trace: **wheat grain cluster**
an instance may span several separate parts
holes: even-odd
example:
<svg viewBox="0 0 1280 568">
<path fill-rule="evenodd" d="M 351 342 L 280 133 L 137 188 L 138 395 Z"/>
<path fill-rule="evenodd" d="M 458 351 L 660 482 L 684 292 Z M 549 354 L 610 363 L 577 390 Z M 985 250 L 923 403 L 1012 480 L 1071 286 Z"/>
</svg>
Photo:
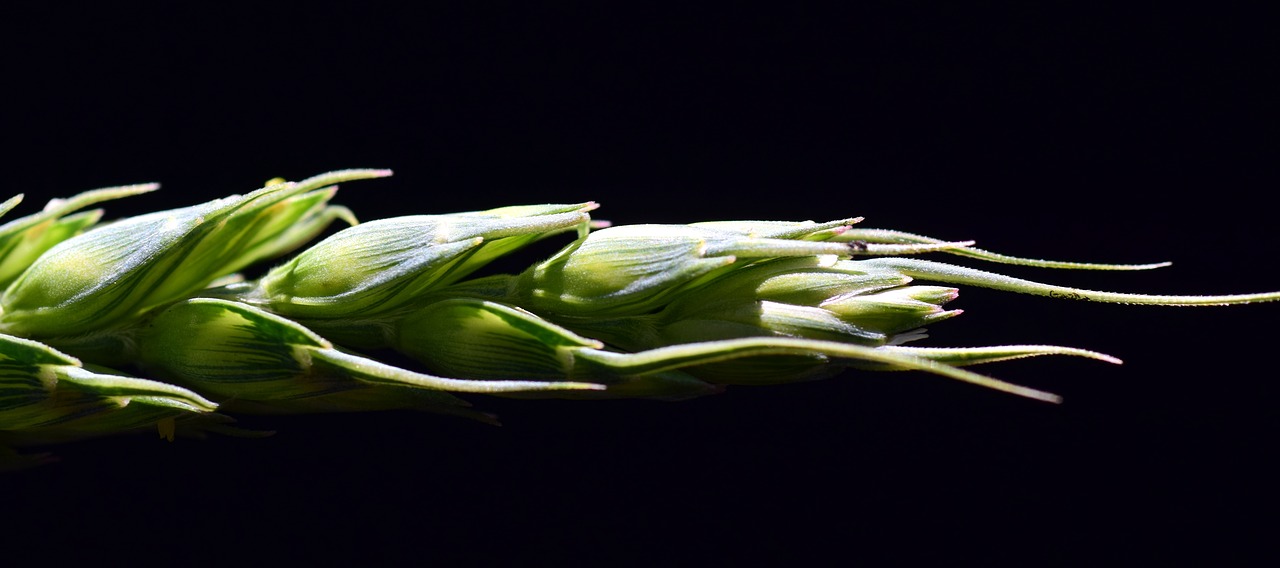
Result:
<svg viewBox="0 0 1280 568">
<path fill-rule="evenodd" d="M 421 410 L 491 421 L 493 417 L 472 407 L 472 396 L 685 399 L 721 392 L 728 386 L 777 384 L 826 378 L 849 369 L 924 372 L 1043 401 L 1059 402 L 1059 396 L 966 370 L 969 365 L 1042 355 L 1079 356 L 1118 364 L 1113 356 L 1065 346 L 1027 345 L 952 348 L 917 346 L 925 327 L 960 314 L 945 307 L 963 285 L 1099 302 L 1164 305 L 1227 305 L 1280 300 L 1280 292 L 1218 296 L 1176 296 L 1115 293 L 1056 286 L 913 256 L 929 252 L 971 260 L 1062 269 L 1139 270 L 1164 266 L 1078 263 L 1017 258 L 906 232 L 858 227 L 859 217 L 828 221 L 713 221 L 674 225 L 610 225 L 591 216 L 596 203 L 520 205 L 452 214 L 418 214 L 359 222 L 351 210 L 332 203 L 338 184 L 391 175 L 387 169 L 333 171 L 297 182 L 274 180 L 254 191 L 177 209 L 106 221 L 97 203 L 156 190 L 154 183 L 102 189 L 50 201 L 43 210 L 0 225 L 0 460 L 7 469 L 37 465 L 50 459 L 42 447 L 93 437 L 151 431 L 165 437 L 252 433 L 234 427 L 235 415 Z M 484 274 L 481 269 L 536 242 L 563 235 L 568 244 L 516 273 Z M 19 195 L 0 205 L 0 215 L 20 205 Z"/>
</svg>

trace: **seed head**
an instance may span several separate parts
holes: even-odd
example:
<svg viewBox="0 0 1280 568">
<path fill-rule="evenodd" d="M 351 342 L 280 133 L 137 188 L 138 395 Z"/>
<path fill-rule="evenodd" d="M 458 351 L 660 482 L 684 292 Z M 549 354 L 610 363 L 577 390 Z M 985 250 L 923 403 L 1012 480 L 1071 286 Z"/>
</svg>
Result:
<svg viewBox="0 0 1280 568">
<path fill-rule="evenodd" d="M 647 313 L 659 307 L 680 290 L 730 269 L 736 262 L 740 266 L 750 259 L 825 255 L 848 257 L 865 251 L 846 243 L 749 236 L 735 230 L 687 225 L 624 225 L 595 231 L 577 241 L 546 261 L 530 267 L 516 282 L 515 299 L 536 312 L 572 316 L 608 317 Z"/>
<path fill-rule="evenodd" d="M 654 398 L 685 398 L 718 392 L 718 388 L 677 370 L 689 364 L 645 359 L 642 355 L 607 352 L 599 341 L 578 335 L 525 310 L 493 301 L 470 298 L 457 298 L 428 304 L 400 322 L 397 349 L 415 359 L 433 371 L 444 375 L 484 380 L 493 380 L 516 376 L 539 381 L 583 381 L 605 385 L 604 391 L 568 391 L 517 393 L 518 397 L 543 396 L 601 398 L 641 397 Z"/>
<path fill-rule="evenodd" d="M 231 410 L 258 413 L 331 412 L 411 408 L 463 414 L 467 403 L 446 392 L 491 392 L 554 389 L 598 388 L 594 385 L 564 382 L 506 381 L 468 381 L 425 375 L 336 349 L 331 343 L 295 322 L 242 303 L 217 299 L 197 298 L 176 303 L 151 316 L 138 336 L 138 364 L 153 376 L 203 392 Z"/>
<path fill-rule="evenodd" d="M 263 277 L 254 291 L 239 294 L 239 299 L 268 307 L 271 311 L 304 321 L 319 319 L 332 320 L 392 311 L 412 302 L 429 290 L 455 282 L 498 257 L 555 234 L 584 227 L 590 220 L 588 212 L 596 206 L 592 203 L 579 204 L 518 206 L 457 214 L 404 216 L 374 221 L 350 227 L 314 245 Z"/>
<path fill-rule="evenodd" d="M 918 334 L 898 335 L 959 313 L 942 309 L 941 305 L 955 298 L 957 289 L 909 284 L 913 279 L 896 271 L 863 269 L 859 262 L 826 256 L 762 260 L 721 274 L 708 281 L 673 294 L 669 304 L 656 313 L 603 320 L 589 317 L 562 318 L 562 324 L 627 349 L 644 349 L 734 337 L 791 337 L 839 341 L 875 346 L 919 338 Z"/>
<path fill-rule="evenodd" d="M 269 255 L 316 230 L 317 200 L 326 194 L 311 191 L 341 181 L 388 175 L 383 170 L 351 170 L 318 176 L 302 182 L 272 185 L 243 196 L 234 196 L 184 208 L 142 215 L 122 220 L 65 240 L 43 253 L 0 297 L 0 331 L 31 337 L 69 336 L 93 332 L 129 321 L 149 309 L 186 296 Z"/>
</svg>

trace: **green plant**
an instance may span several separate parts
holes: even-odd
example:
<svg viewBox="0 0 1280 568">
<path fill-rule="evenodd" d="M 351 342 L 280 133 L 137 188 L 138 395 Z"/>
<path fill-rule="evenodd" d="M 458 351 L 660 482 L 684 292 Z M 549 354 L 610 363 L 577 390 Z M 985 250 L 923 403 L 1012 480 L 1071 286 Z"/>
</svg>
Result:
<svg viewBox="0 0 1280 568">
<path fill-rule="evenodd" d="M 1058 396 L 969 371 L 965 366 L 1041 355 L 1067 355 L 1119 363 L 1110 355 L 1062 346 L 1008 345 L 974 348 L 922 347 L 923 328 L 960 314 L 944 307 L 965 286 L 1102 302 L 1181 306 L 1242 304 L 1280 300 L 1280 292 L 1219 296 L 1143 295 L 1094 291 L 1040 283 L 911 256 L 931 252 L 990 262 L 1063 269 L 1140 270 L 1164 266 L 1091 264 L 1022 259 L 909 233 L 856 227 L 857 217 L 824 222 L 744 221 L 612 226 L 591 217 L 595 203 L 523 205 L 463 213 L 404 216 L 358 223 L 350 210 L 330 203 L 340 183 L 388 176 L 388 170 L 342 170 L 295 182 L 276 181 L 248 194 L 102 223 L 102 210 L 77 212 L 91 204 L 155 190 L 154 184 L 103 189 L 52 202 L 43 211 L 0 225 L 0 441 L 14 468 L 42 462 L 42 454 L 19 454 L 15 449 L 155 429 L 164 437 L 246 433 L 231 426 L 235 415 L 419 409 L 489 421 L 462 396 L 683 399 L 721 392 L 729 385 L 775 384 L 821 379 L 848 369 L 925 372 L 1052 403 Z M 574 237 L 559 252 L 516 273 L 476 275 L 491 262 L 563 233 Z M 417 366 L 391 365 L 379 357 L 395 351 Z M 313 244 L 338 219 L 350 225 Z M 268 262 L 277 263 L 255 279 L 243 274 Z M 0 214 L 18 205 L 21 195 L 0 205 Z"/>
</svg>

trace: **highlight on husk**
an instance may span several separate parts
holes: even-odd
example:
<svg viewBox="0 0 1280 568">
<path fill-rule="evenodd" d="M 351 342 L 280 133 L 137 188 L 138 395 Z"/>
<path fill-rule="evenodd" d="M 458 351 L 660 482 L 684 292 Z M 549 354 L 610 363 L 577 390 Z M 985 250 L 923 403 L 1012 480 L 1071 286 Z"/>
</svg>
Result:
<svg viewBox="0 0 1280 568">
<path fill-rule="evenodd" d="M 971 371 L 969 365 L 1048 355 L 1072 356 L 1119 364 L 1112 355 L 1067 346 L 1014 344 L 983 347 L 925 346 L 925 328 L 961 314 L 945 307 L 966 286 L 1097 302 L 1175 306 L 1244 304 L 1280 300 L 1280 292 L 1208 296 L 1131 294 L 1059 286 L 914 256 L 941 252 L 968 261 L 1080 270 L 1145 270 L 1168 265 L 1083 263 L 1020 258 L 907 232 L 859 227 L 860 218 L 813 221 L 750 220 L 614 226 L 592 217 L 597 203 L 519 204 L 482 211 L 416 214 L 358 222 L 353 211 L 332 203 L 338 184 L 390 176 L 389 169 L 354 169 L 330 172 L 296 182 L 273 180 L 260 189 L 186 207 L 107 221 L 99 203 L 155 191 L 157 184 L 113 187 L 49 201 L 43 209 L 0 226 L 0 470 L 47 463 L 46 447 L 88 438 L 151 431 L 163 438 L 261 434 L 234 427 L 236 415 L 422 410 L 494 423 L 494 417 L 471 405 L 481 397 L 683 400 L 716 393 L 737 385 L 771 385 L 828 378 L 849 371 L 915 371 L 1056 404 L 1059 396 Z M 486 266 L 544 239 L 565 239 L 563 248 L 546 258 L 529 258 L 517 273 L 484 273 Z M 20 205 L 21 194 L 0 204 L 0 216 Z"/>
</svg>

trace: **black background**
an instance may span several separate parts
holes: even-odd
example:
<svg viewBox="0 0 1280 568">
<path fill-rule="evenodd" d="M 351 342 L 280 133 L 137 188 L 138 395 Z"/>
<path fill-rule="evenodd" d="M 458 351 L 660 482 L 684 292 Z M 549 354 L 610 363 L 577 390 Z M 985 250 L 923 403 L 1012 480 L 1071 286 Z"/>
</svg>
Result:
<svg viewBox="0 0 1280 568">
<path fill-rule="evenodd" d="M 600 201 L 597 217 L 621 223 L 750 218 L 823 220 L 862 215 L 866 224 L 964 240 L 1007 254 L 1103 262 L 1173 261 L 1173 267 L 1146 273 L 1073 273 L 1010 268 L 1011 274 L 1094 288 L 1152 293 L 1226 293 L 1278 290 L 1272 205 L 1276 186 L 1276 44 L 1265 14 L 1216 8 L 1211 12 L 1154 5 L 1088 11 L 1058 4 L 820 9 L 784 6 L 602 8 L 603 4 L 431 3 L 412 9 L 318 3 L 278 9 L 203 3 L 104 8 L 6 7 L 0 116 L 5 195 L 26 193 L 20 215 L 54 197 L 102 186 L 159 180 L 161 192 L 108 205 L 115 217 L 250 191 L 275 175 L 295 179 L 347 167 L 392 167 L 394 178 L 346 184 L 337 197 L 365 220 L 399 214 L 473 210 L 518 203 Z M 0 478 L 0 540 L 44 558 L 98 558 L 254 565 L 268 560 L 610 565 L 852 563 L 870 558 L 1072 564 L 1102 560 L 1210 559 L 1254 563 L 1269 531 L 1244 519 L 1272 515 L 1275 305 L 1184 309 L 1088 304 L 965 288 L 954 306 L 967 313 L 935 327 L 927 345 L 1053 343 L 1102 350 L 1126 364 L 1046 358 L 989 366 L 985 373 L 1063 394 L 1066 404 L 1051 406 L 919 374 L 852 374 L 804 385 L 743 389 L 685 403 L 472 400 L 503 417 L 500 429 L 455 419 L 399 413 L 249 419 L 280 433 L 265 440 L 160 441 L 144 435 L 56 447 L 61 463 Z"/>
</svg>

